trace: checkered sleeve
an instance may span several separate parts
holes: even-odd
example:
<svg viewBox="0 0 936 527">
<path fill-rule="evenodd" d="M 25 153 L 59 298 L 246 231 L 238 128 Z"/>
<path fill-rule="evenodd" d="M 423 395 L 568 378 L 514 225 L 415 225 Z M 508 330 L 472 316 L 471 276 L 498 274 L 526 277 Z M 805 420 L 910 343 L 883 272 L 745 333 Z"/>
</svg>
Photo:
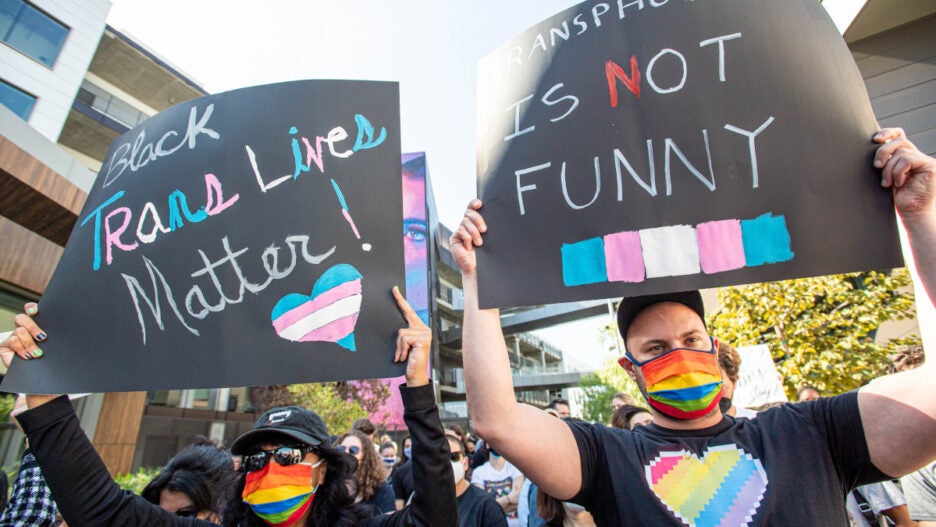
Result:
<svg viewBox="0 0 936 527">
<path fill-rule="evenodd" d="M 0 527 L 26 526 L 37 527 L 54 527 L 56 516 L 56 506 L 36 459 L 28 448 L 22 458 L 19 472 L 14 483 L 8 504 L 0 520 Z"/>
</svg>

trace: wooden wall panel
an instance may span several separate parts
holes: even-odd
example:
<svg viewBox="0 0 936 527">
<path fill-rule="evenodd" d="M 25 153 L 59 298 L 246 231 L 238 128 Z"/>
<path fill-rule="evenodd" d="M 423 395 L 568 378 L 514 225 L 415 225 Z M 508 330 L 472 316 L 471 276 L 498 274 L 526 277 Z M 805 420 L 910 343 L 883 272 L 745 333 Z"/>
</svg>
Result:
<svg viewBox="0 0 936 527">
<path fill-rule="evenodd" d="M 146 401 L 146 392 L 113 392 L 105 395 L 95 434 L 94 445 L 104 461 L 112 476 L 116 476 L 127 473 L 131 470 Z"/>
</svg>

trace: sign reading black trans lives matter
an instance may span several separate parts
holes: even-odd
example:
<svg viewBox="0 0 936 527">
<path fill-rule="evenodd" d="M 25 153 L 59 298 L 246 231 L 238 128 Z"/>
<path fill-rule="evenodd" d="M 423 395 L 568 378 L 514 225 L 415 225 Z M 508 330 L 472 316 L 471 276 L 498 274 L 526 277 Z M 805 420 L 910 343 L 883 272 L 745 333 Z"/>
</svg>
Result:
<svg viewBox="0 0 936 527">
<path fill-rule="evenodd" d="M 237 90 L 190 101 L 156 115 L 113 142 L 50 285 L 41 300 L 38 322 L 49 334 L 42 360 L 16 361 L 2 388 L 35 393 L 142 390 L 275 384 L 402 375 L 403 369 L 392 362 L 396 331 L 403 322 L 389 290 L 404 281 L 401 235 L 402 207 L 398 87 L 397 83 L 349 81 L 299 81 Z"/>
<path fill-rule="evenodd" d="M 856 64 L 828 15 L 817 0 L 622 0 L 582 3 L 531 28 L 487 56 L 479 66 L 478 189 L 488 230 L 479 253 L 481 307 L 509 307 L 690 289 L 902 266 L 890 193 L 879 187 L 880 174 L 871 168 L 876 122 Z"/>
</svg>

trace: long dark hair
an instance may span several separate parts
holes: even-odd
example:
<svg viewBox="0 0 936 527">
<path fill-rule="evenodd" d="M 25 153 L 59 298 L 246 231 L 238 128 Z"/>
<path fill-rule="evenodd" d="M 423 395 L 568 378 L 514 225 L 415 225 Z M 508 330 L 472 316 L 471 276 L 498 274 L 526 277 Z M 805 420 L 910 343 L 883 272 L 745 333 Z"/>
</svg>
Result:
<svg viewBox="0 0 936 527">
<path fill-rule="evenodd" d="M 190 499 L 199 512 L 209 510 L 221 518 L 226 505 L 230 500 L 236 474 L 231 456 L 228 452 L 209 442 L 201 441 L 182 450 L 173 457 L 162 470 L 142 491 L 141 496 L 150 502 L 159 505 L 162 490 L 185 493 Z"/>
<path fill-rule="evenodd" d="M 355 470 L 358 484 L 357 493 L 365 500 L 371 499 L 379 488 L 387 479 L 389 471 L 377 452 L 369 438 L 361 432 L 352 429 L 335 440 L 333 444 L 337 447 L 348 437 L 356 437 L 361 443 L 361 449 L 362 458 Z"/>
<path fill-rule="evenodd" d="M 372 516 L 371 507 L 355 503 L 355 494 L 353 490 L 357 487 L 352 461 L 353 459 L 330 445 L 323 444 L 316 447 L 316 452 L 320 459 L 324 459 L 327 466 L 324 482 L 317 488 L 311 507 L 311 512 L 306 522 L 306 526 L 325 526 L 348 527 L 355 526 L 361 521 Z M 262 520 L 255 516 L 249 506 L 243 502 L 242 497 L 245 481 L 245 477 L 240 477 L 224 515 L 222 525 L 226 527 L 269 527 Z M 245 468 L 241 467 L 241 475 L 245 475 Z"/>
</svg>

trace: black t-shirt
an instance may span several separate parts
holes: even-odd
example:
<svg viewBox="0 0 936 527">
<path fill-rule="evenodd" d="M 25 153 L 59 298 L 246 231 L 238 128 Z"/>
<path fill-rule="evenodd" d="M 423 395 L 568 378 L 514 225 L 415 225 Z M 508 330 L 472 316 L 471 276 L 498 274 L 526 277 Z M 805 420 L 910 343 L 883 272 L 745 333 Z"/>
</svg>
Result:
<svg viewBox="0 0 936 527">
<path fill-rule="evenodd" d="M 372 506 L 374 515 L 378 515 L 395 511 L 394 493 L 390 483 L 384 482 L 376 489 L 374 494 L 369 500 L 363 500 L 363 503 Z"/>
<path fill-rule="evenodd" d="M 469 485 L 466 491 L 457 498 L 457 504 L 459 520 L 459 527 L 507 527 L 506 517 L 502 508 L 498 505 L 494 496 L 473 485 Z"/>
<path fill-rule="evenodd" d="M 580 451 L 583 484 L 579 494 L 570 500 L 583 505 L 594 515 L 597 525 L 708 526 L 723 525 L 750 526 L 849 525 L 845 511 L 845 495 L 855 486 L 888 478 L 871 464 L 858 410 L 856 391 L 841 396 L 770 409 L 749 420 L 726 417 L 717 425 L 703 430 L 681 431 L 665 429 L 653 424 L 630 431 L 579 422 L 569 422 Z"/>
<path fill-rule="evenodd" d="M 395 469 L 392 481 L 392 486 L 395 498 L 399 500 L 407 501 L 414 490 L 414 485 L 412 471 L 412 461 L 407 463 Z"/>
</svg>

